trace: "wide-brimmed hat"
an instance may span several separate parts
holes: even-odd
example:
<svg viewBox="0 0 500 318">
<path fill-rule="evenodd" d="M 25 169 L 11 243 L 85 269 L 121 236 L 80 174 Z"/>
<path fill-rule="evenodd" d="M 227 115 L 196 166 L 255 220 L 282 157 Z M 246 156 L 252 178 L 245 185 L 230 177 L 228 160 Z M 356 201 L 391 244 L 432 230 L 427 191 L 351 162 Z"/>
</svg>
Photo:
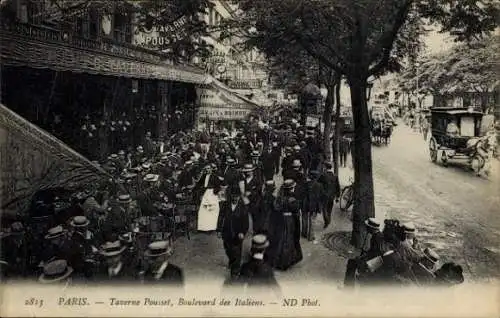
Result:
<svg viewBox="0 0 500 318">
<path fill-rule="evenodd" d="M 227 158 L 226 162 L 228 165 L 232 165 L 236 164 L 236 161 L 232 158 Z"/>
<path fill-rule="evenodd" d="M 57 226 L 52 228 L 50 228 L 45 236 L 45 239 L 49 240 L 57 238 L 62 236 L 66 234 L 67 231 L 60 225 Z"/>
<path fill-rule="evenodd" d="M 123 243 L 129 244 L 133 242 L 132 235 L 131 231 L 126 233 L 123 233 L 118 236 L 119 240 Z"/>
<path fill-rule="evenodd" d="M 440 258 L 438 254 L 433 250 L 429 248 L 426 248 L 424 251 L 424 256 L 430 261 L 435 264 L 439 261 Z"/>
<path fill-rule="evenodd" d="M 167 154 L 163 154 L 160 159 L 160 161 L 164 162 L 167 161 L 168 161 L 169 157 L 169 155 Z"/>
<path fill-rule="evenodd" d="M 113 153 L 113 154 L 110 155 L 111 160 L 114 160 L 118 159 L 118 155 Z"/>
<path fill-rule="evenodd" d="M 288 179 L 284 180 L 282 187 L 285 189 L 290 189 L 296 186 L 296 182 L 292 179 Z"/>
<path fill-rule="evenodd" d="M 118 155 L 125 155 L 125 151 L 124 150 L 120 150 L 118 153 Z"/>
<path fill-rule="evenodd" d="M 242 167 L 241 171 L 244 172 L 250 172 L 255 170 L 255 168 L 253 164 L 246 164 Z"/>
<path fill-rule="evenodd" d="M 298 145 L 296 145 L 293 147 L 294 148 L 292 149 L 297 151 L 301 150 L 301 147 Z"/>
<path fill-rule="evenodd" d="M 72 267 L 68 266 L 67 261 L 59 259 L 50 262 L 43 267 L 43 272 L 39 278 L 39 282 L 44 283 L 51 283 L 59 281 L 65 279 L 71 275 L 73 271 Z"/>
<path fill-rule="evenodd" d="M 70 225 L 73 227 L 85 227 L 89 225 L 90 223 L 90 221 L 84 216 L 76 216 L 71 220 Z"/>
<path fill-rule="evenodd" d="M 194 164 L 193 163 L 193 161 L 191 160 L 189 160 L 185 162 L 185 164 L 186 166 Z"/>
<path fill-rule="evenodd" d="M 119 255 L 125 251 L 126 247 L 126 246 L 122 245 L 121 240 L 117 240 L 113 242 L 107 242 L 101 246 L 101 248 L 99 251 L 100 254 L 106 257 L 113 257 Z"/>
<path fill-rule="evenodd" d="M 301 167 L 302 165 L 300 161 L 301 160 L 295 159 L 294 159 L 292 163 L 292 167 L 294 168 Z"/>
<path fill-rule="evenodd" d="M 157 182 L 159 179 L 159 175 L 155 174 L 146 174 L 144 178 L 142 179 L 146 182 Z"/>
<path fill-rule="evenodd" d="M 131 196 L 128 194 L 123 194 L 118 196 L 118 203 L 125 204 L 131 203 L 132 201 Z"/>
<path fill-rule="evenodd" d="M 407 222 L 402 225 L 402 230 L 403 228 L 404 233 L 408 233 L 409 234 L 414 233 L 416 232 L 416 228 L 414 224 L 411 222 Z"/>
<path fill-rule="evenodd" d="M 373 218 L 367 218 L 369 219 L 365 220 L 365 225 L 370 228 L 375 229 L 379 229 L 380 227 L 380 223 L 377 219 Z"/>
<path fill-rule="evenodd" d="M 169 241 L 157 241 L 148 245 L 148 247 L 144 254 L 145 257 L 156 257 L 168 254 L 171 251 L 172 247 Z"/>
<path fill-rule="evenodd" d="M 265 181 L 265 186 L 269 188 L 274 187 L 275 187 L 275 183 L 274 180 L 269 180 Z"/>
<path fill-rule="evenodd" d="M 139 152 L 143 152 L 144 150 L 142 146 L 139 146 L 135 149 Z"/>
<path fill-rule="evenodd" d="M 133 179 L 137 177 L 137 173 L 133 173 L 126 171 L 125 172 L 121 174 L 121 178 L 127 180 Z"/>
<path fill-rule="evenodd" d="M 266 249 L 269 245 L 269 242 L 266 235 L 262 234 L 256 234 L 258 235 L 254 235 L 252 239 L 252 243 L 251 248 L 254 249 L 262 250 Z"/>
<path fill-rule="evenodd" d="M 147 170 L 151 169 L 151 163 L 147 162 L 143 163 L 142 162 L 141 166 L 143 170 Z"/>
</svg>

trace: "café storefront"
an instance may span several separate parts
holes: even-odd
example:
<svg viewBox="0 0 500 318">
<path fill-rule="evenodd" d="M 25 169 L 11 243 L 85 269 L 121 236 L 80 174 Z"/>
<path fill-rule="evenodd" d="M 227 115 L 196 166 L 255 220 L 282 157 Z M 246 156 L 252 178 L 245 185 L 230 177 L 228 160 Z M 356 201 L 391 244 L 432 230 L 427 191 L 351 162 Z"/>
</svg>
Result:
<svg viewBox="0 0 500 318">
<path fill-rule="evenodd" d="M 0 23 L 1 102 L 9 108 L 31 122 L 54 134 L 68 144 L 80 150 L 74 143 L 79 135 L 58 132 L 53 129 L 57 117 L 57 123 L 70 128 L 81 127 L 83 118 L 89 116 L 98 118 L 91 123 L 97 125 L 102 117 L 108 121 L 126 119 L 133 122 L 140 116 L 146 117 L 146 125 L 155 137 L 165 136 L 176 110 L 196 103 L 196 92 L 195 85 L 204 83 L 206 78 L 203 70 L 194 67 L 176 65 L 166 60 L 160 53 L 125 43 L 121 43 L 105 38 L 91 40 L 77 36 L 69 32 L 26 23 L 9 21 L 8 23 Z"/>
<path fill-rule="evenodd" d="M 224 129 L 231 130 L 239 127 L 240 123 L 248 118 L 252 111 L 256 109 L 259 105 L 244 97 L 233 92 L 223 84 L 217 81 L 212 79 L 211 83 L 207 85 L 203 85 L 197 88 L 198 105 L 199 106 L 196 118 L 198 128 L 207 128 L 211 131 L 218 129 Z"/>
</svg>

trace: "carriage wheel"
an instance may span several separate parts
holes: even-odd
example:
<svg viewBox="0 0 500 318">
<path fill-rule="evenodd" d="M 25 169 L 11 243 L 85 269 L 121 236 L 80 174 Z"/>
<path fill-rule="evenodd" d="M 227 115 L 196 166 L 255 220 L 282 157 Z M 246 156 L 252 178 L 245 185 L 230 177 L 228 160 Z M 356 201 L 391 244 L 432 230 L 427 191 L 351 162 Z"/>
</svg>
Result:
<svg viewBox="0 0 500 318">
<path fill-rule="evenodd" d="M 429 147 L 430 157 L 432 162 L 436 162 L 437 160 L 437 144 L 435 139 L 433 138 L 431 138 L 429 143 Z"/>
</svg>

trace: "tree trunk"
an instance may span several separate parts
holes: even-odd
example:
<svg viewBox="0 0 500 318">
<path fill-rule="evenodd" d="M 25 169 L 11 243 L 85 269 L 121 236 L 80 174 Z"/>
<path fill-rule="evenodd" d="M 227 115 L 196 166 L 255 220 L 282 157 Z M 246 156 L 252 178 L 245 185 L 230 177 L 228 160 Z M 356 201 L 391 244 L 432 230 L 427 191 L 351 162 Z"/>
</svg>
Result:
<svg viewBox="0 0 500 318">
<path fill-rule="evenodd" d="M 328 89 L 323 116 L 323 120 L 325 124 L 323 134 L 324 138 L 323 139 L 323 145 L 325 153 L 325 160 L 332 162 L 332 145 L 330 137 L 332 128 L 332 122 L 331 118 L 333 114 L 335 81 L 331 81 L 328 85 L 327 89 Z"/>
<path fill-rule="evenodd" d="M 334 172 L 338 179 L 339 171 L 339 152 L 341 133 L 341 124 L 340 115 L 341 107 L 340 96 L 341 82 L 341 78 L 342 77 L 338 76 L 336 81 L 335 92 L 335 104 L 336 108 L 335 115 L 335 123 L 334 144 L 333 148 L 334 166 Z"/>
<path fill-rule="evenodd" d="M 371 137 L 370 124 L 366 96 L 366 77 L 362 76 L 358 76 L 349 79 L 355 135 L 354 140 L 353 164 L 354 168 L 354 193 L 353 216 L 353 228 L 351 238 L 351 244 L 359 248 L 363 243 L 363 238 L 365 237 L 366 229 L 364 223 L 366 219 L 375 216 L 374 195 L 372 168 Z"/>
</svg>

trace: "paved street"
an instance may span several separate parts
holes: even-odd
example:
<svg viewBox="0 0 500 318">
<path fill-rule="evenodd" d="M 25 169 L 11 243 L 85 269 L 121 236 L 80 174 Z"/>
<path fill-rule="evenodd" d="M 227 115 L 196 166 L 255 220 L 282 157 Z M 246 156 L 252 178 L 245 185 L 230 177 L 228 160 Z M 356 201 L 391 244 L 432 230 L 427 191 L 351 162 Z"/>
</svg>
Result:
<svg viewBox="0 0 500 318">
<path fill-rule="evenodd" d="M 442 167 L 431 162 L 428 155 L 427 144 L 420 134 L 401 124 L 396 127 L 390 146 L 373 147 L 375 189 L 377 218 L 397 218 L 404 222 L 412 221 L 417 225 L 419 241 L 425 246 L 432 246 L 442 257 L 443 261 L 455 261 L 464 266 L 464 274 L 468 280 L 484 280 L 500 277 L 500 252 L 497 245 L 500 240 L 500 221 L 494 214 L 498 213 L 499 199 L 495 192 L 494 180 L 498 180 L 496 173 L 490 176 L 489 180 L 477 177 L 462 166 Z M 316 244 L 302 240 L 304 260 L 295 267 L 286 272 L 277 272 L 276 276 L 282 285 L 306 278 L 310 283 L 328 280 L 341 287 L 346 259 L 338 255 L 346 255 L 328 249 L 321 240 L 324 234 L 350 230 L 350 223 L 337 215 L 332 226 L 323 231 L 321 218 L 316 219 L 316 236 L 320 242 Z M 192 281 L 198 277 L 209 283 L 222 284 L 227 275 L 226 260 L 221 241 L 214 235 L 194 234 L 190 241 L 182 237 L 177 241 L 176 248 L 179 252 L 173 257 L 173 262 L 185 268 L 187 278 Z M 341 170 L 341 182 L 346 185 L 352 172 L 348 167 Z M 498 160 L 493 167 L 498 170 Z"/>
<path fill-rule="evenodd" d="M 392 143 L 387 147 L 373 147 L 375 188 L 377 212 L 378 217 L 393 217 L 408 221 L 413 221 L 419 229 L 419 237 L 422 243 L 428 243 L 447 259 L 457 261 L 464 266 L 464 274 L 470 279 L 486 279 L 500 276 L 500 253 L 498 242 L 500 242 L 499 197 L 498 161 L 494 160 L 492 175 L 487 179 L 477 177 L 462 165 L 456 165 L 446 168 L 430 161 L 427 144 L 421 135 L 401 124 L 395 128 Z"/>
</svg>

